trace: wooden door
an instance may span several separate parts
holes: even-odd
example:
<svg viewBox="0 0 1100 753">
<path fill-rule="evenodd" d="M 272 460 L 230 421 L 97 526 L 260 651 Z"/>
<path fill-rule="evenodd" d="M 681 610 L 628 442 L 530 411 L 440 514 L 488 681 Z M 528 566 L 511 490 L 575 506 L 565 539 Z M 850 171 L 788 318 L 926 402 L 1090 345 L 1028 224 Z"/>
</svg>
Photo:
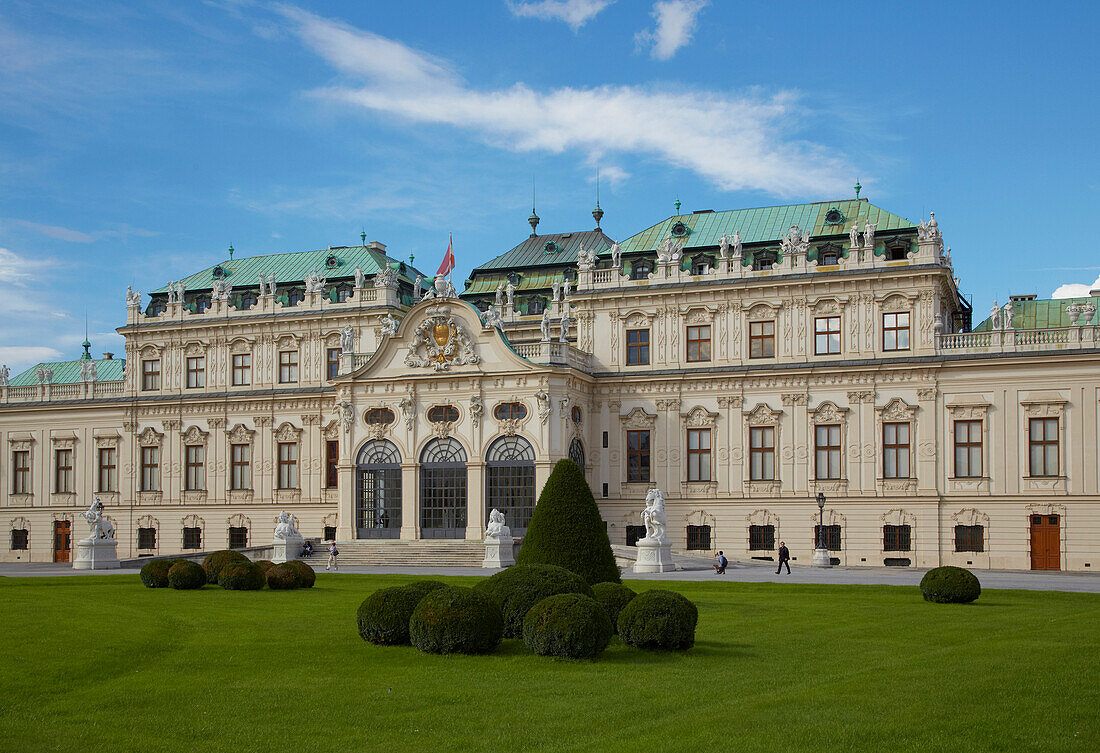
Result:
<svg viewBox="0 0 1100 753">
<path fill-rule="evenodd" d="M 70 562 L 71 533 L 71 521 L 55 521 L 54 532 L 54 562 Z"/>
<path fill-rule="evenodd" d="M 1058 515 L 1031 515 L 1030 520 L 1031 542 L 1031 569 L 1036 570 L 1060 570 L 1060 519 Z"/>
</svg>

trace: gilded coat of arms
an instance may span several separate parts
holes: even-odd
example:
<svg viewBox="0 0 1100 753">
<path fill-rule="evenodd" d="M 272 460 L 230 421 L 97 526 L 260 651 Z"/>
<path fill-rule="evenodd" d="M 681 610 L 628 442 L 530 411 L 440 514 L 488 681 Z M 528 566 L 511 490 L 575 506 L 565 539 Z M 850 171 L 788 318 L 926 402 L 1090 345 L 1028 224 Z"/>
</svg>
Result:
<svg viewBox="0 0 1100 753">
<path fill-rule="evenodd" d="M 405 360 L 406 365 L 412 367 L 431 367 L 436 371 L 447 371 L 451 365 L 478 364 L 482 361 L 476 352 L 474 344 L 461 325 L 446 306 L 439 306 L 428 309 L 426 319 L 419 324 L 413 334 L 413 344 Z"/>
</svg>

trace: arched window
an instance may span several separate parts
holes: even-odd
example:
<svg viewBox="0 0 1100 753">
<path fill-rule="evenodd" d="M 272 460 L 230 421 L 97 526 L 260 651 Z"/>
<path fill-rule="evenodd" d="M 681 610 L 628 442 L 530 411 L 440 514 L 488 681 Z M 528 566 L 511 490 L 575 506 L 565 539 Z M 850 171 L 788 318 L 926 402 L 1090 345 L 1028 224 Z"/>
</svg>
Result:
<svg viewBox="0 0 1100 753">
<path fill-rule="evenodd" d="M 582 441 L 578 438 L 574 438 L 571 442 L 568 454 L 570 459 L 572 460 L 581 468 L 582 472 L 586 472 L 586 461 L 584 447 Z"/>
<path fill-rule="evenodd" d="M 652 264 L 647 260 L 638 260 L 633 263 L 631 267 L 631 272 L 630 276 L 632 280 L 643 280 L 648 279 L 648 275 L 652 272 Z"/>
<path fill-rule="evenodd" d="M 489 448 L 486 458 L 486 519 L 493 508 L 504 514 L 507 525 L 511 528 L 513 535 L 521 536 L 525 532 L 534 509 L 536 500 L 535 481 L 534 450 L 526 439 L 516 436 L 498 438 Z"/>
<path fill-rule="evenodd" d="M 398 538 L 400 533 L 402 494 L 400 452 L 394 444 L 386 440 L 373 440 L 364 445 L 357 456 L 356 513 L 357 538 Z"/>
<path fill-rule="evenodd" d="M 458 411 L 455 407 L 448 405 L 442 406 L 435 406 L 430 409 L 428 413 L 428 420 L 432 423 L 452 423 L 457 421 L 459 417 Z"/>
<path fill-rule="evenodd" d="M 497 420 L 523 420 L 527 415 L 527 407 L 522 403 L 503 403 L 496 406 L 494 410 L 494 415 Z"/>
<path fill-rule="evenodd" d="M 211 305 L 210 297 L 205 295 L 200 295 L 193 298 L 194 311 L 197 315 L 208 311 Z"/>
<path fill-rule="evenodd" d="M 421 453 L 420 490 L 420 522 L 422 538 L 465 538 L 467 519 L 467 455 L 461 444 L 453 438 L 431 440 Z"/>
<path fill-rule="evenodd" d="M 545 299 L 536 296 L 530 299 L 528 303 L 528 309 L 527 313 L 530 315 L 541 315 L 545 309 Z"/>
<path fill-rule="evenodd" d="M 250 310 L 258 303 L 257 294 L 251 291 L 246 291 L 240 297 L 238 306 L 238 310 Z"/>
<path fill-rule="evenodd" d="M 582 424 L 582 409 L 578 406 L 573 406 L 571 410 L 571 417 L 573 422 L 578 425 Z"/>
<path fill-rule="evenodd" d="M 691 271 L 693 275 L 701 275 L 706 274 L 715 267 L 715 262 L 714 258 L 708 255 L 698 255 L 692 259 Z"/>
<path fill-rule="evenodd" d="M 352 291 L 352 287 L 346 284 L 342 284 L 335 287 L 334 293 L 332 298 L 333 302 L 340 303 L 347 302 L 351 296 Z"/>
<path fill-rule="evenodd" d="M 395 415 L 393 411 L 387 408 L 375 408 L 367 411 L 365 418 L 365 422 L 369 425 L 387 425 L 395 422 Z"/>
<path fill-rule="evenodd" d="M 752 270 L 759 271 L 770 270 L 777 261 L 777 252 L 773 249 L 762 249 L 753 253 L 752 264 Z"/>
</svg>

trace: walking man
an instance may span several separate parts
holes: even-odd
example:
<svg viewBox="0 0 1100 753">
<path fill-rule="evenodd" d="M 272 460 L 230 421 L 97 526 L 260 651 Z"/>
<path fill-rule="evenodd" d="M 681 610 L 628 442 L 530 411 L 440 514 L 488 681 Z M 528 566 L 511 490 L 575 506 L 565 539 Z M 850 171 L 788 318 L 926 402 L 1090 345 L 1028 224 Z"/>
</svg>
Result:
<svg viewBox="0 0 1100 753">
<path fill-rule="evenodd" d="M 719 551 L 715 556 L 716 562 L 713 567 L 718 575 L 724 574 L 728 563 L 727 559 L 722 551 Z"/>
<path fill-rule="evenodd" d="M 338 570 L 337 561 L 338 552 L 335 541 L 332 541 L 328 550 L 329 555 L 328 562 L 325 569 L 329 571 L 330 567 L 333 570 Z"/>
<path fill-rule="evenodd" d="M 787 569 L 787 574 L 790 574 L 790 568 L 789 564 L 790 558 L 790 553 L 784 542 L 781 540 L 778 552 L 779 560 L 779 566 L 776 573 L 780 574 L 785 564 Z"/>
</svg>

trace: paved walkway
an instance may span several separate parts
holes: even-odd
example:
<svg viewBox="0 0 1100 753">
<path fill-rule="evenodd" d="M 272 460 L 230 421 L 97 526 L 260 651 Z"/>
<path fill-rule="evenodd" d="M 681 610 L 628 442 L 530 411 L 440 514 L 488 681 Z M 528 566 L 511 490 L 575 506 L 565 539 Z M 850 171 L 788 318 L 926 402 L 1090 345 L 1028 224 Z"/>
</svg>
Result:
<svg viewBox="0 0 1100 753">
<path fill-rule="evenodd" d="M 722 580 L 744 582 L 771 582 L 813 584 L 879 585 L 915 586 L 919 584 L 924 570 L 893 568 L 840 568 L 820 569 L 802 566 L 793 567 L 790 575 L 777 575 L 768 564 L 730 563 L 725 575 L 717 576 L 706 560 L 675 558 L 684 569 L 662 574 L 636 574 L 624 571 L 624 579 L 634 579 L 682 581 Z M 1100 593 L 1100 574 L 1020 571 L 975 571 L 984 589 L 1016 589 Z M 108 571 L 77 571 L 64 564 L 42 563 L 0 563 L 0 577 L 49 577 L 83 575 L 138 574 L 138 569 L 124 569 Z M 342 574 L 404 574 L 422 576 L 482 576 L 492 574 L 498 570 L 473 567 L 348 567 L 338 570 Z"/>
</svg>

